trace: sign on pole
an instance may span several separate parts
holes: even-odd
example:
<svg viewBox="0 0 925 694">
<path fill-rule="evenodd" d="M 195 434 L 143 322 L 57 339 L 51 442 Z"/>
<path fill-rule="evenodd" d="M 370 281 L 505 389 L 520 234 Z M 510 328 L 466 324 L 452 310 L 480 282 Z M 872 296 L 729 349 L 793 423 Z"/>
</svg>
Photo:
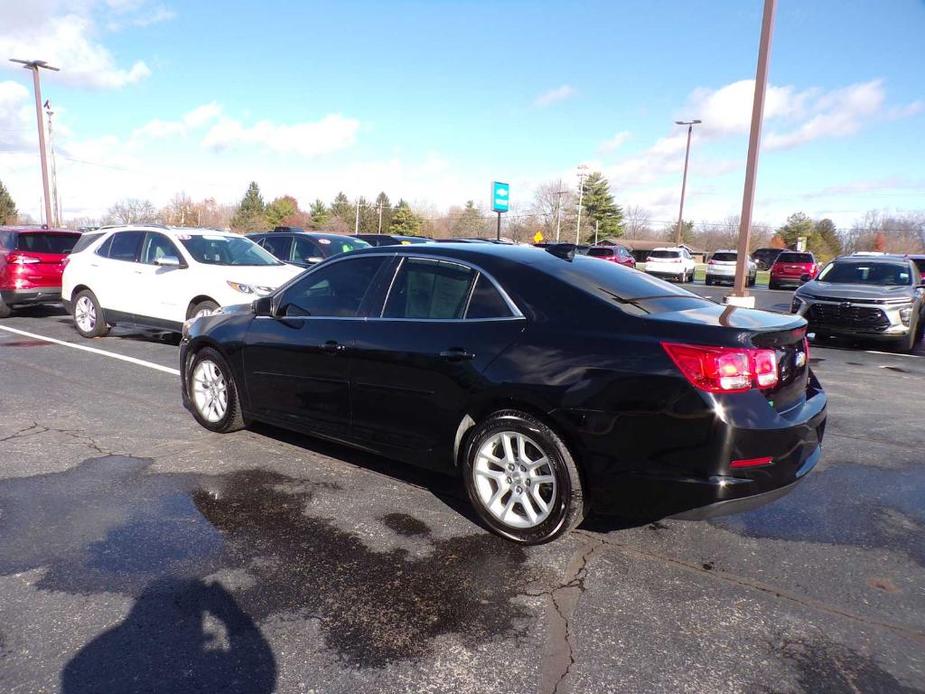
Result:
<svg viewBox="0 0 925 694">
<path fill-rule="evenodd" d="M 499 213 L 505 213 L 509 211 L 509 183 L 494 181 L 492 184 L 492 210 Z"/>
<path fill-rule="evenodd" d="M 539 231 L 537 231 L 533 238 L 534 243 L 539 243 L 543 242 L 544 238 L 543 234 Z"/>
</svg>

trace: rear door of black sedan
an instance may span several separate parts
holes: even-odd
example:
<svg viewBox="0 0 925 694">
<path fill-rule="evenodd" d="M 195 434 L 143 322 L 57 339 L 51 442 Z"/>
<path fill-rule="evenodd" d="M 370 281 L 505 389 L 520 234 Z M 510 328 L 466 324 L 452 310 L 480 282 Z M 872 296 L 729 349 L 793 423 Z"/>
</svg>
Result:
<svg viewBox="0 0 925 694">
<path fill-rule="evenodd" d="M 361 325 L 352 360 L 351 397 L 353 435 L 380 451 L 436 469 L 448 464 L 447 451 L 451 449 L 455 432 L 473 394 L 485 388 L 483 371 L 525 329 L 525 319 L 495 281 L 475 268 L 461 262 L 405 255 L 386 296 L 380 318 L 371 317 Z"/>
</svg>

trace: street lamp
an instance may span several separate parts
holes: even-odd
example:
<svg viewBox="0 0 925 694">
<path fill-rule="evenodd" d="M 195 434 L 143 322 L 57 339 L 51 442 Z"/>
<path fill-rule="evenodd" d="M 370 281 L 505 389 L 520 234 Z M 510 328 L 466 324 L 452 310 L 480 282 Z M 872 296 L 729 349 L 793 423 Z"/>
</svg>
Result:
<svg viewBox="0 0 925 694">
<path fill-rule="evenodd" d="M 44 126 L 42 116 L 42 103 L 39 70 L 43 68 L 59 72 L 59 68 L 48 65 L 46 61 L 38 60 L 29 61 L 11 58 L 11 62 L 22 64 L 23 68 L 31 70 L 33 74 L 33 82 L 35 98 L 39 141 L 40 158 L 43 182 L 45 217 L 45 223 L 51 225 L 52 214 L 49 190 L 49 181 L 46 157 Z"/>
<path fill-rule="evenodd" d="M 676 235 L 676 245 L 680 246 L 682 239 L 683 209 L 686 189 L 686 183 L 692 131 L 693 125 L 703 123 L 698 118 L 690 121 L 674 121 L 678 125 L 687 125 L 688 129 L 686 149 L 683 174 L 679 214 Z"/>
</svg>

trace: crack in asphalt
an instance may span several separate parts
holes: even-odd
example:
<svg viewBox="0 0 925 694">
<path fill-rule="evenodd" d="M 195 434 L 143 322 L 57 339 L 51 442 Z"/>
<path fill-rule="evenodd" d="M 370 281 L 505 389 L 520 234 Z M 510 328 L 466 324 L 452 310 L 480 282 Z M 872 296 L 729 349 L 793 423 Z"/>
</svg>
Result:
<svg viewBox="0 0 925 694">
<path fill-rule="evenodd" d="M 78 430 L 57 428 L 39 424 L 36 420 L 32 424 L 0 439 L 0 443 L 22 438 L 37 436 L 48 433 L 57 433 L 70 437 L 94 451 L 102 455 L 117 455 L 114 453 L 101 447 L 92 436 L 86 434 Z"/>
<path fill-rule="evenodd" d="M 599 538 L 584 535 L 586 541 L 570 560 L 563 581 L 556 587 L 543 591 L 525 591 L 524 595 L 532 597 L 546 597 L 550 615 L 555 620 L 550 626 L 548 635 L 552 644 L 552 657 L 544 668 L 541 691 L 553 694 L 565 694 L 569 689 L 566 681 L 576 661 L 575 654 L 575 637 L 572 631 L 571 619 L 581 597 L 586 591 L 585 581 L 588 570 L 588 564 L 592 556 L 604 543 Z"/>
<path fill-rule="evenodd" d="M 700 564 L 648 552 L 620 543 L 601 538 L 602 543 L 632 555 L 677 566 L 692 573 L 740 586 L 753 589 L 773 597 L 834 616 L 843 618 L 872 627 L 884 629 L 917 641 L 925 642 L 925 632 L 908 626 L 869 618 L 859 614 L 806 597 L 797 595 L 753 579 L 714 568 L 707 570 Z M 573 531 L 583 535 L 584 531 Z"/>
</svg>

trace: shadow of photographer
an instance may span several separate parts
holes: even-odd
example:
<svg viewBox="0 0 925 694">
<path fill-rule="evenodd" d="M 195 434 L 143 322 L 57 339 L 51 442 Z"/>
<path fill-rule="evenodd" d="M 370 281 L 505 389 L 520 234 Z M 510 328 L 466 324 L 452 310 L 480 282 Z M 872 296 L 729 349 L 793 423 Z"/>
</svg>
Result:
<svg viewBox="0 0 925 694">
<path fill-rule="evenodd" d="M 197 579 L 165 578 L 150 584 L 139 597 L 126 619 L 120 624 L 97 637 L 72 658 L 62 671 L 62 691 L 66 694 L 86 694 L 92 692 L 117 692 L 128 694 L 145 692 L 250 693 L 257 694 L 273 691 L 276 679 L 276 663 L 270 647 L 251 618 L 242 611 L 229 592 L 218 583 L 207 584 Z"/>
</svg>

